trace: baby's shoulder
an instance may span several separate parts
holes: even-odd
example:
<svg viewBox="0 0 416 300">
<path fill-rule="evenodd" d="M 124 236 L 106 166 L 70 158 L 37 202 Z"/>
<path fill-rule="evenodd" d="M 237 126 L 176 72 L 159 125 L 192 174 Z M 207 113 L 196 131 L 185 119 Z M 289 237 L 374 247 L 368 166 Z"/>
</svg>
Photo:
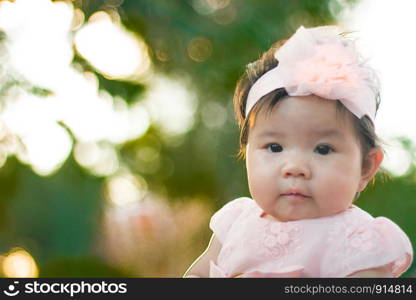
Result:
<svg viewBox="0 0 416 300">
<path fill-rule="evenodd" d="M 230 201 L 225 204 L 224 205 L 220 210 L 237 210 L 241 211 L 253 205 L 255 201 L 250 198 L 246 197 L 240 197 Z"/>
<path fill-rule="evenodd" d="M 352 243 L 357 237 L 362 242 L 359 243 L 360 247 L 365 247 L 364 241 L 371 241 L 372 245 L 373 243 L 386 245 L 386 242 L 391 242 L 392 240 L 399 239 L 404 241 L 408 240 L 407 236 L 401 228 L 394 222 L 388 218 L 380 216 L 381 217 L 374 217 L 367 212 L 356 206 L 353 207 L 342 213 L 328 220 L 330 226 L 328 232 L 329 240 L 333 240 L 339 242 L 340 239 L 346 240 L 346 242 Z"/>
<path fill-rule="evenodd" d="M 241 197 L 228 202 L 221 208 L 215 212 L 210 221 L 210 228 L 219 239 L 222 243 L 225 238 L 228 232 L 231 227 L 240 216 L 246 212 L 250 212 L 255 205 L 253 200 L 249 198 L 245 197 Z"/>
<path fill-rule="evenodd" d="M 409 239 L 405 232 L 395 223 L 391 220 L 385 217 L 374 217 L 356 206 L 330 220 L 331 225 L 327 231 L 326 242 L 326 251 L 330 254 L 325 262 L 332 271 L 336 272 L 335 262 L 342 262 L 339 266 L 343 266 L 343 271 L 338 271 L 337 275 L 343 274 L 344 275 L 350 274 L 354 271 L 369 268 L 391 264 L 392 272 L 395 277 L 402 273 L 408 268 L 413 256 L 413 250 Z"/>
<path fill-rule="evenodd" d="M 221 208 L 217 211 L 215 213 L 212 218 L 213 220 L 222 219 L 229 219 L 234 220 L 245 211 L 248 210 L 254 206 L 254 201 L 251 199 L 247 197 L 242 197 L 234 199 L 228 202 Z"/>
</svg>

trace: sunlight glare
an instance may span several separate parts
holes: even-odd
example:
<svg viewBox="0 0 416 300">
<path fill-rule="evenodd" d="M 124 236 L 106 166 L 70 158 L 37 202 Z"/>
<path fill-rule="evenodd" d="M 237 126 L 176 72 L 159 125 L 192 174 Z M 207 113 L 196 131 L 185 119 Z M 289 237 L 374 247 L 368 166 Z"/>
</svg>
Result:
<svg viewBox="0 0 416 300">
<path fill-rule="evenodd" d="M 144 104 L 148 110 L 153 121 L 158 124 L 163 133 L 170 135 L 180 135 L 190 130 L 194 123 L 194 116 L 197 105 L 197 98 L 195 93 L 189 88 L 189 84 L 183 79 L 170 78 L 160 75 L 155 75 L 149 83 L 149 89 L 146 95 L 145 94 Z"/>
<path fill-rule="evenodd" d="M 38 268 L 35 261 L 31 255 L 26 251 L 22 249 L 13 251 L 4 258 L 2 264 L 3 272 L 6 277 L 17 278 L 38 277 L 39 273 Z"/>
<path fill-rule="evenodd" d="M 117 207 L 124 207 L 136 203 L 144 198 L 147 193 L 147 184 L 145 180 L 141 176 L 137 175 L 133 175 L 128 172 L 120 172 L 107 179 L 106 184 L 106 189 L 107 195 L 111 203 Z"/>
<path fill-rule="evenodd" d="M 7 2 L 0 2 L 0 28 L 6 32 L 8 38 L 8 42 L 11 64 L 15 70 L 31 83 L 46 88 L 52 88 L 59 77 L 57 74 L 61 74 L 63 69 L 69 66 L 73 57 L 73 53 L 69 39 L 68 33 L 70 29 L 73 17 L 73 6 L 68 2 L 52 2 L 48 0 L 17 0 L 13 3 Z"/>
<path fill-rule="evenodd" d="M 74 156 L 77 162 L 82 166 L 88 169 L 92 173 L 97 176 L 107 176 L 111 175 L 117 171 L 119 166 L 119 162 L 117 154 L 113 146 L 107 144 L 89 143 L 78 143 L 74 148 Z"/>
<path fill-rule="evenodd" d="M 87 92 L 86 90 L 82 92 L 76 90 L 74 91 L 68 91 L 68 95 L 65 98 L 65 108 L 63 108 L 63 121 L 70 127 L 77 139 L 83 142 L 94 142 L 104 140 L 117 144 L 136 138 L 144 134 L 150 125 L 150 118 L 148 112 L 144 109 L 142 104 L 133 105 L 130 108 L 121 98 L 113 97 L 106 92 L 102 91 L 98 92 L 94 91 Z"/>
<path fill-rule="evenodd" d="M 75 40 L 76 47 L 81 56 L 88 60 L 95 68 L 108 78 L 115 79 L 128 78 L 132 76 L 138 77 L 142 77 L 149 72 L 150 64 L 150 60 L 147 47 L 144 41 L 120 26 L 112 22 L 111 18 L 106 12 L 100 11 L 91 16 L 89 22 L 85 25 L 76 33 Z"/>
<path fill-rule="evenodd" d="M 410 0 L 400 0 L 396 1 L 380 0 L 376 1 L 364 0 L 357 3 L 351 10 L 345 8 L 339 17 L 340 23 L 347 29 L 357 31 L 359 39 L 357 43 L 365 57 L 369 57 L 369 64 L 378 72 L 381 82 L 381 102 L 379 111 L 376 117 L 376 130 L 383 140 L 389 142 L 398 136 L 406 136 L 416 143 L 416 125 L 415 121 L 416 103 L 411 88 L 414 84 L 414 71 L 416 67 L 416 40 L 414 36 L 414 28 L 416 28 L 416 19 L 414 15 L 416 8 L 416 1 Z M 382 165 L 398 176 L 407 170 L 408 156 L 400 154 L 402 150 L 389 147 L 385 150 L 389 152 Z"/>
<path fill-rule="evenodd" d="M 7 128 L 20 138 L 25 146 L 24 149 L 18 149 L 17 156 L 23 162 L 31 165 L 35 172 L 41 175 L 47 175 L 58 169 L 68 156 L 72 148 L 72 142 L 66 130 L 57 123 L 57 101 L 53 98 L 40 98 L 28 94 L 22 93 L 22 95 L 12 101 L 8 101 L 2 113 L 2 121 L 6 124 Z"/>
<path fill-rule="evenodd" d="M 405 150 L 402 144 L 396 139 L 391 139 L 383 145 L 383 148 L 386 152 L 382 166 L 391 172 L 393 175 L 398 176 L 404 175 L 410 168 L 412 163 L 412 159 L 411 155 L 409 151 Z"/>
</svg>

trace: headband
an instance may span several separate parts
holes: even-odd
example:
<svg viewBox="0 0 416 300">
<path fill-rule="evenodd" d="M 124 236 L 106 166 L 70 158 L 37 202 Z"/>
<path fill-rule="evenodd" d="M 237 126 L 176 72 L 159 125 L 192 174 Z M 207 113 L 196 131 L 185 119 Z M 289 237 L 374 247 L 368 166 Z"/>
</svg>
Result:
<svg viewBox="0 0 416 300">
<path fill-rule="evenodd" d="M 373 71 L 367 67 L 361 62 L 352 42 L 341 36 L 336 26 L 324 26 L 306 29 L 302 25 L 288 41 L 275 52 L 274 56 L 278 61 L 278 66 L 263 74 L 253 85 L 248 94 L 245 113 L 246 118 L 257 101 L 267 94 L 279 88 L 285 88 L 289 96 L 304 96 L 313 94 L 326 99 L 339 100 L 351 112 L 359 118 L 367 115 L 374 124 L 376 109 L 376 99 L 378 92 L 378 80 Z"/>
</svg>

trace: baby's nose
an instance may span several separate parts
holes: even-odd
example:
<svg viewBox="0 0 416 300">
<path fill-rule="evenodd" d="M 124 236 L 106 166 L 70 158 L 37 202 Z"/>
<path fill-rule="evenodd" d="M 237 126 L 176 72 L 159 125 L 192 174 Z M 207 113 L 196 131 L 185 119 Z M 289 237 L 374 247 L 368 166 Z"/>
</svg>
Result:
<svg viewBox="0 0 416 300">
<path fill-rule="evenodd" d="M 293 177 L 299 177 L 307 179 L 309 179 L 311 175 L 311 172 L 309 168 L 306 164 L 307 163 L 296 162 L 292 162 L 294 163 L 287 164 L 283 167 L 282 171 L 283 175 L 284 178 Z"/>
</svg>

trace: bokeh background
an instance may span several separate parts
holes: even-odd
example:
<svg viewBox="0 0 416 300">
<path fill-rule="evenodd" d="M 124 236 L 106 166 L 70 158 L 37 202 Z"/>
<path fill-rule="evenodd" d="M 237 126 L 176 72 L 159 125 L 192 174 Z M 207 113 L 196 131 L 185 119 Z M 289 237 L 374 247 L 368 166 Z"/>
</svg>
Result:
<svg viewBox="0 0 416 300">
<path fill-rule="evenodd" d="M 386 154 L 384 171 L 362 195 L 356 204 L 376 216 L 387 216 L 400 225 L 416 246 L 416 151 L 415 97 L 412 91 L 415 63 L 416 39 L 411 31 L 416 25 L 411 13 L 416 9 L 414 1 L 278 0 L 76 0 L 72 1 L 16 0 L 0 2 L 0 276 L 9 277 L 180 277 L 205 248 L 210 236 L 208 222 L 214 211 L 236 197 L 249 196 L 243 162 L 235 159 L 238 148 L 238 130 L 234 119 L 231 100 L 235 84 L 249 62 L 253 61 L 275 41 L 290 35 L 302 24 L 306 27 L 333 24 L 358 32 L 357 44 L 368 54 L 383 83 L 382 102 L 377 121 L 378 134 L 383 138 Z M 415 264 L 403 277 L 416 277 Z"/>
</svg>

